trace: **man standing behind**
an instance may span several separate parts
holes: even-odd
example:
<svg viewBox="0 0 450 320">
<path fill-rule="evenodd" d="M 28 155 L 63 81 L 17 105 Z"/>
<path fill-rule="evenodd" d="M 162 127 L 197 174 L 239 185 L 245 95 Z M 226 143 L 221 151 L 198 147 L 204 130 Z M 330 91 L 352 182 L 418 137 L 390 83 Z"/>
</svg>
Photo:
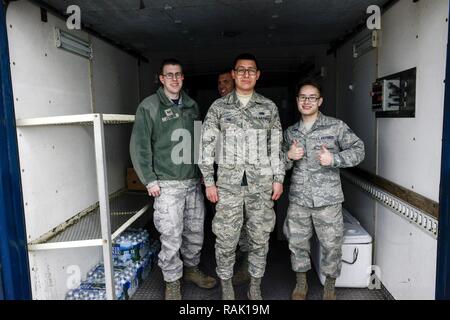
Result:
<svg viewBox="0 0 450 320">
<path fill-rule="evenodd" d="M 194 161 L 193 139 L 194 135 L 194 123 L 199 117 L 199 109 L 195 101 L 190 98 L 182 89 L 184 77 L 180 62 L 174 59 L 167 59 L 161 64 L 159 79 L 162 85 L 155 94 L 145 99 L 138 107 L 130 143 L 130 153 L 134 168 L 141 181 L 147 188 L 149 195 L 155 197 L 154 206 L 154 224 L 160 234 L 161 247 L 158 263 L 163 273 L 165 284 L 165 300 L 181 300 L 180 279 L 184 274 L 184 279 L 193 283 L 202 288 L 213 288 L 216 284 L 216 280 L 204 274 L 198 268 L 203 241 L 204 215 L 204 206 L 203 197 L 200 185 L 200 172 Z M 178 160 L 179 152 L 173 152 L 174 147 L 180 148 L 180 143 L 177 138 L 174 142 L 171 135 L 177 130 L 184 130 L 191 141 L 181 141 L 183 152 L 189 154 Z M 180 259 L 180 251 L 183 259 Z"/>
<path fill-rule="evenodd" d="M 202 130 L 202 142 L 200 168 L 204 176 L 207 197 L 212 203 L 217 203 L 215 216 L 213 220 L 213 231 L 216 236 L 216 270 L 222 284 L 222 299 L 231 300 L 235 298 L 232 284 L 233 268 L 235 261 L 235 252 L 243 222 L 243 209 L 245 205 L 247 235 L 249 240 L 249 272 L 251 279 L 248 297 L 252 300 L 261 300 L 260 283 L 265 271 L 269 237 L 275 225 L 275 214 L 273 208 L 273 201 L 279 199 L 283 191 L 284 167 L 281 150 L 282 137 L 278 109 L 272 101 L 256 93 L 254 89 L 260 73 L 256 59 L 252 54 L 241 54 L 235 59 L 232 73 L 236 89 L 230 94 L 215 101 L 208 111 Z M 223 147 L 225 154 L 225 161 L 219 161 L 217 187 L 214 180 L 214 168 L 215 150 L 220 138 L 224 138 Z M 259 139 L 251 140 L 257 134 Z M 259 157 L 265 153 L 265 158 Z"/>
<path fill-rule="evenodd" d="M 221 97 L 223 97 L 230 93 L 234 90 L 234 81 L 232 77 L 231 71 L 226 71 L 221 73 L 220 73 L 218 77 L 218 90 Z"/>
<path fill-rule="evenodd" d="M 234 275 L 232 281 L 234 285 L 241 285 L 247 283 L 250 279 L 248 272 L 248 250 L 249 252 L 248 240 L 246 235 L 245 224 L 245 220 L 241 231 L 238 244 L 239 244 L 239 248 L 236 255 L 242 257 L 242 262 L 238 270 Z M 231 71 L 226 71 L 219 74 L 218 81 L 218 91 L 221 97 L 223 97 L 227 95 L 233 91 L 235 86 Z M 237 256 L 235 260 L 240 260 Z M 244 215 L 245 218 L 245 212 Z"/>
<path fill-rule="evenodd" d="M 313 81 L 306 81 L 298 87 L 297 105 L 302 119 L 296 124 L 288 128 L 285 133 L 283 149 L 285 156 L 287 170 L 294 166 L 289 196 L 289 207 L 284 226 L 284 232 L 289 242 L 292 267 L 296 273 L 297 283 L 292 295 L 292 300 L 305 300 L 308 289 L 306 278 L 306 272 L 311 268 L 310 259 L 310 239 L 313 233 L 313 224 L 322 249 L 322 273 L 326 275 L 323 300 L 336 300 L 335 281 L 341 271 L 343 232 L 342 202 L 344 198 L 341 186 L 339 168 L 345 168 L 358 165 L 364 158 L 364 144 L 351 130 L 345 123 L 340 120 L 326 116 L 318 111 L 323 102 L 320 86 Z"/>
</svg>

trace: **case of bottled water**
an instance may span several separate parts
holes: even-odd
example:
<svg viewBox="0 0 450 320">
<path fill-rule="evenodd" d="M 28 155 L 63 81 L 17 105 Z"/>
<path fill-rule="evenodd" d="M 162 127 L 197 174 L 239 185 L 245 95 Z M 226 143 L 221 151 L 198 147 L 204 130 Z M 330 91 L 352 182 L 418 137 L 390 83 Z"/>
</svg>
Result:
<svg viewBox="0 0 450 320">
<path fill-rule="evenodd" d="M 147 231 L 142 229 L 138 230 L 131 229 L 126 231 L 118 238 L 113 247 L 113 260 L 114 278 L 116 299 L 121 300 L 130 299 L 135 293 L 141 283 L 148 277 L 160 249 L 160 242 L 157 240 L 151 240 Z M 82 282 L 78 288 L 68 291 L 66 295 L 66 300 L 106 300 L 104 265 L 99 263 L 90 270 L 86 276 L 86 280 Z"/>
<path fill-rule="evenodd" d="M 148 232 L 146 230 L 138 229 L 130 229 L 122 233 L 123 234 L 113 242 L 112 250 L 113 252 L 113 258 L 116 264 L 127 265 L 140 260 L 145 257 L 149 250 L 149 245 L 150 241 Z"/>
</svg>

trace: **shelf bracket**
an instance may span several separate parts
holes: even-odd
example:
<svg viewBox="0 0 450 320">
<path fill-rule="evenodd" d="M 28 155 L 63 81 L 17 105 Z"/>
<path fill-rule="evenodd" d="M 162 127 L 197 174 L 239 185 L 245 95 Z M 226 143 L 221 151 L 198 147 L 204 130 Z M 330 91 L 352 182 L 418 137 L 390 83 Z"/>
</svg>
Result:
<svg viewBox="0 0 450 320">
<path fill-rule="evenodd" d="M 109 199 L 107 175 L 107 167 L 105 155 L 105 142 L 104 131 L 103 114 L 94 114 L 94 131 L 95 153 L 96 162 L 97 182 L 99 201 L 101 227 L 102 233 L 102 237 L 105 241 L 103 244 L 103 255 L 105 272 L 106 294 L 108 300 L 115 300 L 115 291 L 113 265 L 112 254 L 111 231 Z"/>
</svg>

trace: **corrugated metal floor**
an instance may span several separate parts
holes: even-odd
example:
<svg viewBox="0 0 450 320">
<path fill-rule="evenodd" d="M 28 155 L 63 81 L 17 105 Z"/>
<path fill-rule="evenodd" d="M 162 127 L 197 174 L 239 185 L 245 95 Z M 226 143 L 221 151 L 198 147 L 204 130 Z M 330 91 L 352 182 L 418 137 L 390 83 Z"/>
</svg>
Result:
<svg viewBox="0 0 450 320">
<path fill-rule="evenodd" d="M 295 275 L 290 266 L 290 253 L 286 241 L 280 241 L 272 234 L 268 258 L 268 262 L 265 275 L 262 281 L 262 289 L 263 299 L 268 300 L 289 300 L 293 289 L 295 286 Z M 160 269 L 156 264 L 149 277 L 139 288 L 131 300 L 160 300 L 164 299 L 164 284 L 162 274 Z M 386 300 L 393 298 L 384 290 L 354 289 L 338 288 L 337 293 L 338 300 Z M 221 300 L 221 295 L 220 285 L 210 290 L 201 289 L 190 283 L 182 283 L 182 295 L 184 300 Z M 206 227 L 204 247 L 202 252 L 201 269 L 210 275 L 215 275 L 214 238 L 210 231 Z M 308 271 L 308 278 L 309 292 L 307 298 L 309 300 L 322 300 L 322 287 L 314 269 Z M 246 300 L 247 285 L 235 287 L 236 299 L 242 300 Z M 207 216 L 206 226 L 211 225 Z"/>
</svg>

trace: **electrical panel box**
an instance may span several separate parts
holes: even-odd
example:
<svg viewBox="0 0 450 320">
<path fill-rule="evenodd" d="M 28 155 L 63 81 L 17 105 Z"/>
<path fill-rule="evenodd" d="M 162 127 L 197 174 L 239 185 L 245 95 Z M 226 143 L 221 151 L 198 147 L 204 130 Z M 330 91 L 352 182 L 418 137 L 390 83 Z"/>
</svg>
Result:
<svg viewBox="0 0 450 320">
<path fill-rule="evenodd" d="M 416 68 L 378 79 L 373 83 L 372 90 L 372 110 L 376 112 L 376 117 L 415 117 L 416 87 Z"/>
<path fill-rule="evenodd" d="M 382 80 L 378 81 L 373 84 L 372 97 L 372 109 L 375 111 L 396 111 L 400 109 L 401 92 L 400 91 L 400 80 Z"/>
</svg>

